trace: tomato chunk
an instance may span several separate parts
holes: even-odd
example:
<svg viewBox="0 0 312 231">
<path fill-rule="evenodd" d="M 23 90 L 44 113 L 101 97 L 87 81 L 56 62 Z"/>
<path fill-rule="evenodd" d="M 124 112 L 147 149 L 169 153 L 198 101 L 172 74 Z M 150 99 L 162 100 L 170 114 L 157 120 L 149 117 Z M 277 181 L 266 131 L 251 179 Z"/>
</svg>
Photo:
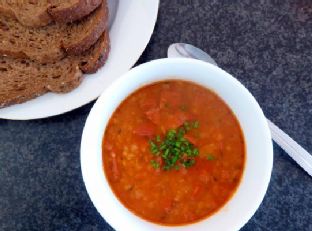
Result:
<svg viewBox="0 0 312 231">
<path fill-rule="evenodd" d="M 145 112 L 146 115 L 148 119 L 152 122 L 157 125 L 160 125 L 161 121 L 161 117 L 160 110 L 159 108 L 153 108 Z"/>
<path fill-rule="evenodd" d="M 176 110 L 170 114 L 169 114 L 162 120 L 163 122 L 163 126 L 164 124 L 167 129 L 173 128 L 177 128 L 181 126 L 187 121 L 191 121 L 192 119 L 192 115 L 188 113 L 180 111 L 181 110 Z"/>
<path fill-rule="evenodd" d="M 133 132 L 138 135 L 141 136 L 149 137 L 153 137 L 155 135 L 156 131 L 155 127 L 152 123 L 148 122 L 147 122 L 140 124 Z"/>
</svg>

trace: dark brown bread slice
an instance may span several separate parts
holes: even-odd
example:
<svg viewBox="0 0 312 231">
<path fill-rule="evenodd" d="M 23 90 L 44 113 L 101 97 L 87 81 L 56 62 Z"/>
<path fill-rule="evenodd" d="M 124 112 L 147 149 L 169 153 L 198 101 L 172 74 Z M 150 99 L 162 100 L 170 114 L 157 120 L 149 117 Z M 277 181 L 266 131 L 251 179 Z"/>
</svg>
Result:
<svg viewBox="0 0 312 231">
<path fill-rule="evenodd" d="M 53 92 L 67 92 L 78 86 L 81 82 L 82 74 L 76 62 L 72 62 L 68 57 L 58 63 L 45 65 L 44 66 L 33 61 L 20 59 L 8 58 L 0 58 L 0 108 L 14 104 L 24 102 L 50 91 Z"/>
<path fill-rule="evenodd" d="M 105 32 L 99 39 L 97 43 L 83 55 L 79 58 L 80 63 L 79 64 L 80 69 L 85 73 L 91 74 L 96 72 L 101 66 L 103 66 L 107 59 L 109 54 L 110 48 L 110 43 L 109 36 L 108 32 Z"/>
<path fill-rule="evenodd" d="M 0 55 L 5 55 L 16 58 L 27 58 L 42 63 L 48 63 L 57 61 L 69 55 L 77 55 L 89 49 L 98 39 L 107 27 L 108 13 L 107 5 L 103 3 L 100 7 L 87 17 L 79 21 L 67 25 L 65 24 L 52 24 L 45 27 L 33 28 L 24 27 L 14 19 L 0 15 Z"/>
<path fill-rule="evenodd" d="M 35 1 L 31 0 L 27 1 L 28 0 L 1 0 L 0 3 L 0 14 L 3 15 L 17 19 L 19 22 L 25 26 L 38 27 L 47 25 L 52 22 L 52 18 L 49 14 L 47 10 L 48 2 L 48 0 Z"/>
<path fill-rule="evenodd" d="M 63 48 L 65 49 L 68 54 L 73 54 L 75 55 L 80 54 L 90 48 L 99 38 L 107 28 L 108 20 L 108 7 L 106 1 L 95 11 L 96 15 L 94 17 L 90 16 L 83 20 L 84 23 L 72 23 L 69 31 L 69 27 L 65 27 L 66 33 L 66 38 L 62 40 L 63 44 Z M 89 36 L 83 36 L 84 34 Z"/>
<path fill-rule="evenodd" d="M 37 62 L 26 59 L 16 59 L 8 57 L 0 57 L 0 108 L 15 104 L 22 103 L 48 92 L 63 93 L 69 92 L 78 86 L 82 79 L 82 72 L 89 73 L 97 72 L 95 71 L 107 61 L 103 57 L 107 58 L 109 51 L 109 37 L 107 32 L 105 32 L 93 47 L 82 55 L 76 56 L 69 56 L 58 62 L 47 64 L 40 64 Z"/>
<path fill-rule="evenodd" d="M 14 18 L 18 20 L 23 26 L 36 27 L 45 26 L 54 21 L 60 23 L 64 23 L 73 22 L 82 18 L 89 14 L 99 6 L 102 2 L 102 0 L 0 0 L 0 13 Z"/>
</svg>

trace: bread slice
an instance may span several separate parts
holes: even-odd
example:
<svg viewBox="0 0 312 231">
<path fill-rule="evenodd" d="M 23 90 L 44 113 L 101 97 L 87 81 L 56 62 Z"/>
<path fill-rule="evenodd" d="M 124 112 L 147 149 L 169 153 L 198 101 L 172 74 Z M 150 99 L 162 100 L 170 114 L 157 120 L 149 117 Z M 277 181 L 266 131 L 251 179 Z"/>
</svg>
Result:
<svg viewBox="0 0 312 231">
<path fill-rule="evenodd" d="M 0 3 L 0 14 L 15 18 L 24 26 L 35 27 L 45 26 L 54 21 L 60 23 L 64 23 L 73 22 L 82 18 L 89 14 L 99 6 L 102 2 L 102 0 L 2 0 Z"/>
<path fill-rule="evenodd" d="M 91 74 L 96 72 L 98 69 L 104 65 L 108 57 L 110 49 L 110 45 L 109 36 L 108 32 L 104 32 L 104 33 L 99 39 L 96 44 L 83 55 L 79 56 L 78 61 L 79 59 L 79 66 L 83 73 Z"/>
<path fill-rule="evenodd" d="M 0 16 L 0 55 L 5 55 L 16 58 L 25 58 L 42 63 L 50 63 L 60 60 L 68 55 L 77 55 L 89 49 L 98 39 L 107 27 L 108 15 L 108 9 L 105 1 L 98 9 L 96 9 L 93 13 L 79 21 L 69 24 L 52 24 L 45 27 L 33 28 L 25 27 L 12 18 L 4 16 Z"/>
<path fill-rule="evenodd" d="M 79 56 L 69 56 L 57 62 L 48 64 L 41 64 L 37 62 L 26 59 L 17 59 L 9 57 L 0 57 L 0 108 L 15 104 L 22 103 L 31 99 L 49 92 L 64 93 L 68 92 L 79 86 L 83 76 L 82 72 L 89 73 L 96 72 L 105 62 L 109 52 L 109 36 L 106 31 L 94 45 L 93 45 L 90 50 Z"/>
</svg>

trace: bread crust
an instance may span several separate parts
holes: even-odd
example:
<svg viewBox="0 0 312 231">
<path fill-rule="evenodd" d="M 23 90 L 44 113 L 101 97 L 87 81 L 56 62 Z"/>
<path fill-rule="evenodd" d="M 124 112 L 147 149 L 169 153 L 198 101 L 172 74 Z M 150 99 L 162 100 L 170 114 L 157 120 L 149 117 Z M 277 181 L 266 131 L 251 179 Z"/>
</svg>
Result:
<svg viewBox="0 0 312 231">
<path fill-rule="evenodd" d="M 83 78 L 83 73 L 94 73 L 102 66 L 103 66 L 108 56 L 110 48 L 109 41 L 109 36 L 108 32 L 104 32 L 97 42 L 87 51 L 85 53 L 78 56 L 69 56 L 57 62 L 43 65 L 37 62 L 26 59 L 17 59 L 9 57 L 0 57 L 0 108 L 6 107 L 15 104 L 22 103 L 42 95 L 48 92 L 61 93 L 65 93 L 71 91 L 80 85 Z"/>
<path fill-rule="evenodd" d="M 110 50 L 110 41 L 108 32 L 107 31 L 103 33 L 103 34 L 99 39 L 99 41 L 87 52 L 84 56 L 80 58 L 79 68 L 83 71 L 83 73 L 91 74 L 95 73 L 98 69 L 104 65 L 108 57 Z"/>
<path fill-rule="evenodd" d="M 73 22 L 80 19 L 89 14 L 97 8 L 102 2 L 102 0 L 78 0 L 76 3 L 67 7 L 63 7 L 59 6 L 58 7 L 51 5 L 48 9 L 49 14 L 52 16 L 53 20 L 59 23 L 64 23 Z"/>
<path fill-rule="evenodd" d="M 98 7 L 99 7 L 102 2 L 106 2 L 106 0 L 72 0 L 68 3 L 69 0 L 66 1 L 58 0 L 33 1 L 25 2 L 21 6 L 21 0 L 12 0 L 8 1 L 4 0 L 0 2 L 0 13 L 7 16 L 12 17 L 19 21 L 22 25 L 30 27 L 40 27 L 45 26 L 53 22 L 63 23 L 73 22 L 79 20 L 84 17 L 88 15 Z M 36 9 L 29 12 L 30 8 L 34 8 Z"/>
<path fill-rule="evenodd" d="M 108 19 L 108 9 L 107 5 L 103 4 L 102 4 L 96 18 L 92 19 L 96 21 L 97 21 L 91 32 L 80 40 L 73 42 L 67 44 L 66 42 L 63 43 L 63 47 L 67 53 L 72 55 L 76 55 L 80 54 L 91 47 L 99 38 L 103 33 L 107 27 Z"/>
</svg>

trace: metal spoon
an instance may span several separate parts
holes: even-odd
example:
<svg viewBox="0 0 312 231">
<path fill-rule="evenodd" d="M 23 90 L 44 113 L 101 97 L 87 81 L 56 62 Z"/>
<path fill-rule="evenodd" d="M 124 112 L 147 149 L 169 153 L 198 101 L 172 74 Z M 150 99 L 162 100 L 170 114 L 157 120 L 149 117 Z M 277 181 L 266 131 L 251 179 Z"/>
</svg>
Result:
<svg viewBox="0 0 312 231">
<path fill-rule="evenodd" d="M 271 121 L 267 119 L 268 124 L 271 131 L 272 139 L 287 153 L 312 177 L 312 156 L 303 148 L 295 141 L 283 131 L 279 128 Z M 204 51 L 189 44 L 181 43 L 176 43 L 169 46 L 168 51 L 168 58 L 178 57 L 198 59 L 212 64 L 217 66 L 216 62 Z"/>
</svg>

